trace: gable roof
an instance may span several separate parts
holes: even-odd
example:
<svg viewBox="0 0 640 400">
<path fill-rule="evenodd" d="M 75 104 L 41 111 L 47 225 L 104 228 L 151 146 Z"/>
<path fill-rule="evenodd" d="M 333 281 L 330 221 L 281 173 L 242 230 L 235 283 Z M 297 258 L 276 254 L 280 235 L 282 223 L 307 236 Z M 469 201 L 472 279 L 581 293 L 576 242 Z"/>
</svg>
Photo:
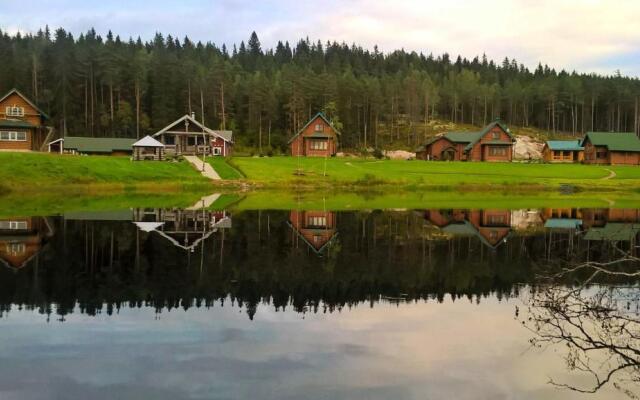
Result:
<svg viewBox="0 0 640 400">
<path fill-rule="evenodd" d="M 594 146 L 606 146 L 610 152 L 611 151 L 640 152 L 640 139 L 632 132 L 587 132 L 581 143 L 583 147 L 588 139 Z"/>
<path fill-rule="evenodd" d="M 550 150 L 563 151 L 580 151 L 585 149 L 581 145 L 581 140 L 547 140 L 546 145 Z"/>
<path fill-rule="evenodd" d="M 164 144 L 155 139 L 148 135 L 143 138 L 139 140 L 132 144 L 133 147 L 165 147 Z"/>
<path fill-rule="evenodd" d="M 474 236 L 478 238 L 483 244 L 490 248 L 495 250 L 511 236 L 511 231 L 509 231 L 505 237 L 501 238 L 495 245 L 491 243 L 482 235 L 477 227 L 468 221 L 466 220 L 462 222 L 452 222 L 440 228 L 439 229 L 443 232 L 455 236 Z M 497 228 L 500 229 L 505 229 L 503 228 Z"/>
<path fill-rule="evenodd" d="M 586 240 L 601 241 L 631 241 L 640 231 L 640 224 L 616 223 L 609 222 L 604 227 L 593 227 L 588 230 L 584 237 Z"/>
<path fill-rule="evenodd" d="M 68 136 L 64 138 L 64 148 L 77 150 L 79 152 L 108 153 L 115 151 L 132 151 L 132 146 L 136 139 L 128 138 L 105 138 L 83 137 L 70 137 Z"/>
<path fill-rule="evenodd" d="M 333 130 L 336 134 L 337 135 L 341 135 L 341 134 L 333 125 L 329 119 L 325 116 L 323 112 L 319 112 L 307 122 L 288 142 L 289 143 L 290 143 L 298 136 L 315 120 L 319 117 L 325 121 Z M 327 136 L 322 136 L 325 137 L 329 137 Z"/>
<path fill-rule="evenodd" d="M 0 103 L 5 100 L 10 96 L 13 94 L 15 94 L 19 96 L 39 113 L 43 118 L 48 119 L 49 119 L 49 116 L 30 100 L 17 89 L 13 88 L 6 94 L 1 98 L 0 99 Z"/>
<path fill-rule="evenodd" d="M 179 123 L 187 121 L 191 124 L 196 125 L 200 131 L 204 131 L 206 133 L 220 138 L 227 142 L 232 142 L 232 131 L 226 130 L 213 130 L 203 125 L 190 115 L 186 114 L 179 118 L 152 135 L 150 135 L 154 138 L 168 131 L 173 127 Z"/>
<path fill-rule="evenodd" d="M 508 127 L 498 120 L 495 120 L 484 127 L 479 131 L 459 132 L 461 131 L 453 132 L 447 132 L 443 135 L 434 137 L 427 142 L 428 145 L 442 138 L 446 139 L 453 143 L 467 144 L 464 149 L 465 152 L 471 150 L 476 143 L 481 140 L 483 136 L 487 134 L 492 129 L 497 126 L 500 127 L 511 139 L 513 143 L 514 139 Z M 497 141 L 493 144 L 510 144 L 507 142 Z"/>
</svg>

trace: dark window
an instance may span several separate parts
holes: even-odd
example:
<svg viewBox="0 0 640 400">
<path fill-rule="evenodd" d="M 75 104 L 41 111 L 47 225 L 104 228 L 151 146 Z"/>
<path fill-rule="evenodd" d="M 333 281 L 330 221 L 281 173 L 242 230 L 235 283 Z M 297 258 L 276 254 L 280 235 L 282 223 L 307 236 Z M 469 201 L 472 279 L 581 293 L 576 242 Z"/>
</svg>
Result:
<svg viewBox="0 0 640 400">
<path fill-rule="evenodd" d="M 175 136 L 165 136 L 164 139 L 164 144 L 169 145 L 175 145 Z"/>
<path fill-rule="evenodd" d="M 192 137 L 187 137 L 187 145 L 190 146 L 195 146 L 196 142 L 196 138 L 191 136 Z"/>
</svg>

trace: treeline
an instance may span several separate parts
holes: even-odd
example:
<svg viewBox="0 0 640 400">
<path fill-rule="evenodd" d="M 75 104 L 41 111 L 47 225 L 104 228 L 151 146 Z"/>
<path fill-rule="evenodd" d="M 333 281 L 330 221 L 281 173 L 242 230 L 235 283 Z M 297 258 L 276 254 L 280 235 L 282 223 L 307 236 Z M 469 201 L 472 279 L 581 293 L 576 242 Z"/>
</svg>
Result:
<svg viewBox="0 0 640 400">
<path fill-rule="evenodd" d="M 185 113 L 194 113 L 211 128 L 234 130 L 237 143 L 246 146 L 283 149 L 288 139 L 317 111 L 322 110 L 341 128 L 344 147 L 385 146 L 392 142 L 416 145 L 433 131 L 436 119 L 478 125 L 499 117 L 511 125 L 536 127 L 550 132 L 577 134 L 587 130 L 624 131 L 640 132 L 639 117 L 640 82 L 620 75 L 605 76 L 570 73 L 539 65 L 533 72 L 509 58 L 498 64 L 484 57 L 451 59 L 448 54 L 436 56 L 398 50 L 385 55 L 375 48 L 371 51 L 355 45 L 303 40 L 294 45 L 279 42 L 274 49 L 263 49 L 256 34 L 233 48 L 157 34 L 152 41 L 124 40 L 110 32 L 103 38 L 92 29 L 76 38 L 62 28 L 51 33 L 48 28 L 32 35 L 0 33 L 0 92 L 16 87 L 35 100 L 51 117 L 51 123 L 61 135 L 138 137 L 158 130 Z"/>
</svg>

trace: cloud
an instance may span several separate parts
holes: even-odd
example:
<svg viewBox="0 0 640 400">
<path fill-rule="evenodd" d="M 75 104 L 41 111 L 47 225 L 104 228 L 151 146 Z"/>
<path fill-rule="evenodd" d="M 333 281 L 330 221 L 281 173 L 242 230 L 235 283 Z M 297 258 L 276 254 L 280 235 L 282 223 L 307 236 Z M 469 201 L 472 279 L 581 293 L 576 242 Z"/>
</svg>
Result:
<svg viewBox="0 0 640 400">
<path fill-rule="evenodd" d="M 46 24 L 53 27 L 62 26 L 77 34 L 92 27 L 103 33 L 110 29 L 126 37 L 139 35 L 148 40 L 157 31 L 180 37 L 187 35 L 193 39 L 230 45 L 247 39 L 251 31 L 257 31 L 265 47 L 273 47 L 278 39 L 294 42 L 303 37 L 359 44 L 369 48 L 378 45 L 384 52 L 401 48 L 435 54 L 446 52 L 454 56 L 460 54 L 469 58 L 486 53 L 489 58 L 500 61 L 505 57 L 514 58 L 530 67 L 535 67 L 539 61 L 559 69 L 609 73 L 620 68 L 624 74 L 640 75 L 637 50 L 640 40 L 640 30 L 636 29 L 640 14 L 640 2 L 632 0 L 603 1 L 599 0 L 465 0 L 434 1 L 430 0 L 353 0 L 345 1 L 331 0 L 322 2 L 285 0 L 264 2 L 250 2 L 243 0 L 197 0 L 177 3 L 173 1 L 161 0 L 152 3 L 117 0 L 98 4 L 77 0 L 39 2 L 23 0 L 19 7 L 8 3 L 0 17 L 0 26 L 9 28 L 9 32 L 36 30 Z M 30 10 L 38 6 L 40 17 L 34 18 Z"/>
</svg>

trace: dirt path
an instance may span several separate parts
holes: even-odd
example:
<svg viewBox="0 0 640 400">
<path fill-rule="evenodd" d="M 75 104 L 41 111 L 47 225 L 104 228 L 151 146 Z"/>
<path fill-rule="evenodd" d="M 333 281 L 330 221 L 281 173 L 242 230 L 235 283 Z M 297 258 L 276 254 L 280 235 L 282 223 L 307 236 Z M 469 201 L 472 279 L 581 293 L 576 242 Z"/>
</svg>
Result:
<svg viewBox="0 0 640 400">
<path fill-rule="evenodd" d="M 610 173 L 608 176 L 601 178 L 603 180 L 608 180 L 616 177 L 617 176 L 615 172 L 612 170 L 606 168 L 604 169 Z"/>
<path fill-rule="evenodd" d="M 202 175 L 212 180 L 221 180 L 221 178 L 215 170 L 211 166 L 209 163 L 204 163 L 204 171 L 203 168 L 203 161 L 196 156 L 184 156 L 185 160 L 187 160 L 196 170 L 200 171 Z"/>
<path fill-rule="evenodd" d="M 187 210 L 199 210 L 203 208 L 207 208 L 213 204 L 221 195 L 222 194 L 216 193 L 206 196 L 203 197 L 190 207 L 187 208 Z"/>
</svg>

